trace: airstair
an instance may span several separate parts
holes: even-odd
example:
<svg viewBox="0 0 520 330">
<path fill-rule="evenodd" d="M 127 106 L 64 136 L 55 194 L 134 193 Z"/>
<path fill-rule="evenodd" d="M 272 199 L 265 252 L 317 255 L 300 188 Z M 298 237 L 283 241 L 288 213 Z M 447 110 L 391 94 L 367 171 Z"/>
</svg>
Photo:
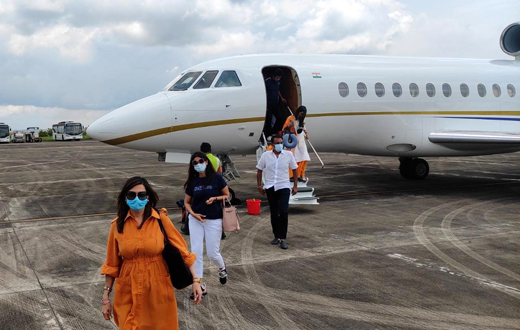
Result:
<svg viewBox="0 0 520 330">
<path fill-rule="evenodd" d="M 297 194 L 291 196 L 289 202 L 290 205 L 319 205 L 318 200 L 319 198 L 315 196 L 314 192 L 314 188 L 307 186 L 308 181 L 298 181 L 298 190 Z M 257 164 L 262 154 L 266 152 L 267 145 L 266 140 L 264 135 L 263 139 L 260 143 L 258 149 L 256 150 Z"/>
</svg>

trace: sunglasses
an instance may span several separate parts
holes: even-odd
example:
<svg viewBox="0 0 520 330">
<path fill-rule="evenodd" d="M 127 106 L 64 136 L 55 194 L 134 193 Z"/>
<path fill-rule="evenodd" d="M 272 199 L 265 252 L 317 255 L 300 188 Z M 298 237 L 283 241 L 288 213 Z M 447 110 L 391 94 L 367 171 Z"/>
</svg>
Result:
<svg viewBox="0 0 520 330">
<path fill-rule="evenodd" d="M 128 191 L 126 195 L 126 198 L 129 200 L 133 200 L 137 197 L 141 200 L 146 200 L 148 196 L 148 193 L 145 191 L 139 192 L 137 193 L 132 191 Z"/>
<path fill-rule="evenodd" d="M 192 161 L 192 165 L 194 166 L 198 164 L 202 164 L 205 163 L 205 160 L 201 158 L 197 161 L 195 160 Z"/>
</svg>

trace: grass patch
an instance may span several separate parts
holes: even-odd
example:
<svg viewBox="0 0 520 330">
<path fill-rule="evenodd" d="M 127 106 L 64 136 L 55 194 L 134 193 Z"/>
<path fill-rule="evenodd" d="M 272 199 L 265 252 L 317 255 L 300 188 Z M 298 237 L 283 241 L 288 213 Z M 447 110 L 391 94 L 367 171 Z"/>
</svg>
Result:
<svg viewBox="0 0 520 330">
<path fill-rule="evenodd" d="M 54 141 L 54 140 L 53 136 L 45 136 L 47 137 L 42 137 L 42 140 L 45 141 Z M 83 136 L 83 140 L 90 140 L 92 139 L 89 135 L 85 134 Z"/>
</svg>

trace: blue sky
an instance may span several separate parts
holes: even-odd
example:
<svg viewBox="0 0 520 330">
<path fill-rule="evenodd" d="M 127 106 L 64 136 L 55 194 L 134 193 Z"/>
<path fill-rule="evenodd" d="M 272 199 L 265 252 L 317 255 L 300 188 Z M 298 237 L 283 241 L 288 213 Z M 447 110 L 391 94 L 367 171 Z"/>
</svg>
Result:
<svg viewBox="0 0 520 330">
<path fill-rule="evenodd" d="M 223 0 L 165 1 L 99 0 L 0 0 L 0 118 L 0 122 L 5 122 L 18 129 L 30 126 L 50 127 L 52 123 L 64 120 L 82 121 L 86 126 L 108 111 L 159 91 L 181 71 L 202 61 L 231 55 L 274 52 L 368 54 L 406 56 L 485 58 L 509 58 L 499 50 L 498 39 L 503 29 L 520 18 L 520 2 L 516 0 L 465 1 L 330 0 L 326 1 L 304 0 L 251 1 Z"/>
</svg>

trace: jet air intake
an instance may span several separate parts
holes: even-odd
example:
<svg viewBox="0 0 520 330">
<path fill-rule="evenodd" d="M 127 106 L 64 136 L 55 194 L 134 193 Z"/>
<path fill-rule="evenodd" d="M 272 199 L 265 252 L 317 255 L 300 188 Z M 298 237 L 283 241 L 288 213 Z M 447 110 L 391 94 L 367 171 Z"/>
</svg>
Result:
<svg viewBox="0 0 520 330">
<path fill-rule="evenodd" d="M 516 22 L 506 27 L 502 33 L 500 39 L 500 45 L 503 52 L 511 56 L 515 56 L 516 60 L 520 60 L 520 22 Z"/>
</svg>

